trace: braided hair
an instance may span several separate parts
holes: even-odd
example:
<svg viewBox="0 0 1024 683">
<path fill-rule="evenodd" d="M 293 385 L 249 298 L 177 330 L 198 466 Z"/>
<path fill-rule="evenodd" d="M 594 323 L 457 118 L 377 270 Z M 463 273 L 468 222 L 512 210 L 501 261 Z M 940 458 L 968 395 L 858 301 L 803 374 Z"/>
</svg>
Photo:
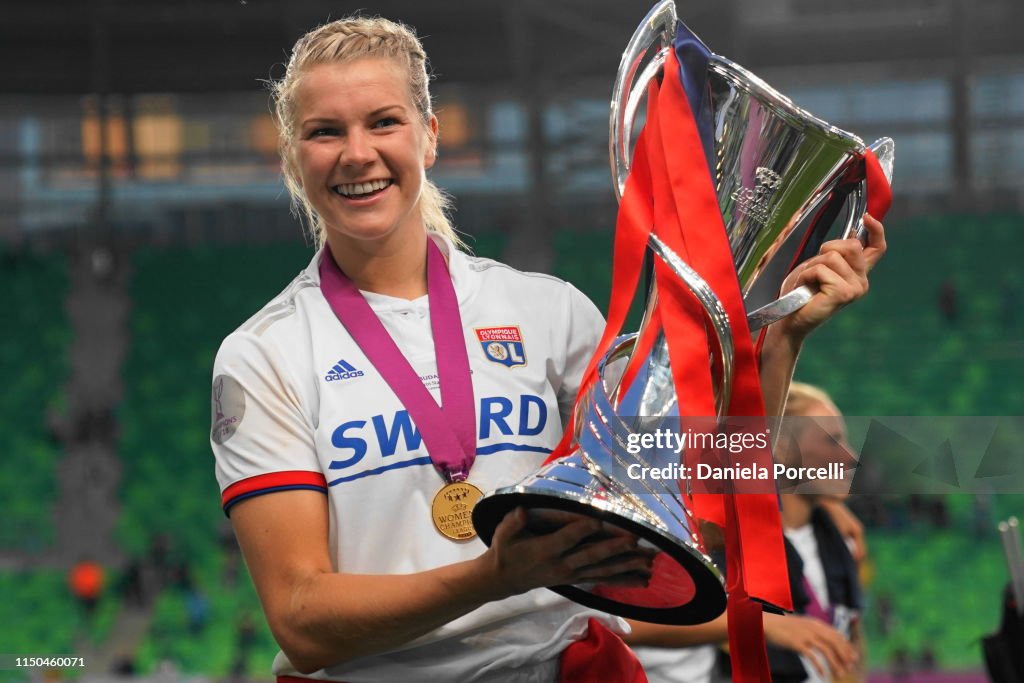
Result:
<svg viewBox="0 0 1024 683">
<path fill-rule="evenodd" d="M 413 29 L 401 23 L 378 17 L 351 16 L 325 24 L 308 32 L 296 42 L 282 78 L 270 83 L 275 119 L 279 135 L 278 144 L 285 184 L 291 196 L 293 212 L 303 219 L 318 249 L 325 241 L 325 227 L 301 187 L 295 160 L 295 93 L 302 75 L 313 66 L 331 63 L 345 63 L 368 57 L 393 59 L 404 68 L 408 76 L 411 97 L 424 126 L 429 126 L 433 113 L 430 94 L 426 54 Z M 447 216 L 452 200 L 428 179 L 424 179 L 419 201 L 421 216 L 426 229 L 444 236 L 457 246 L 463 246 Z"/>
</svg>

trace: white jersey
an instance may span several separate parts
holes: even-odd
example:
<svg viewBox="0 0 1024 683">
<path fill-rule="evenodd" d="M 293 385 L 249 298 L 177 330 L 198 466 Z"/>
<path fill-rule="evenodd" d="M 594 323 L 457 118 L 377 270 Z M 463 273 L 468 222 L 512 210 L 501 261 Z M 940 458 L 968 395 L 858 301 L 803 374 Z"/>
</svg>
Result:
<svg viewBox="0 0 1024 683">
<path fill-rule="evenodd" d="M 809 596 L 817 600 L 822 609 L 828 610 L 830 603 L 828 593 L 826 576 L 813 526 L 810 522 L 800 527 L 784 529 L 784 535 L 790 542 L 799 555 L 803 565 L 803 575 L 806 580 L 805 588 L 809 589 L 815 595 Z M 807 656 L 800 654 L 800 659 L 808 676 L 804 683 L 827 683 L 831 677 L 822 677 Z M 819 653 L 815 652 L 815 657 L 828 670 L 828 661 Z"/>
<path fill-rule="evenodd" d="M 650 683 L 712 683 L 714 675 L 717 645 L 698 645 L 689 647 L 669 648 L 638 646 L 632 648 L 640 662 Z"/>
<path fill-rule="evenodd" d="M 430 514 L 432 498 L 443 484 L 406 409 L 334 315 L 319 287 L 319 253 L 285 290 L 223 342 L 214 366 L 212 443 L 224 510 L 248 497 L 290 489 L 313 489 L 327 494 L 330 525 L 330 553 L 335 571 L 346 573 L 399 574 L 419 572 L 476 557 L 486 549 L 480 539 L 453 543 L 435 529 Z M 536 471 L 558 441 L 583 373 L 604 326 L 597 308 L 574 287 L 550 276 L 520 272 L 495 261 L 468 256 L 438 238 L 447 254 L 468 350 L 477 415 L 477 456 L 468 480 L 485 492 L 517 482 Z M 621 633 L 625 624 L 541 589 L 484 606 L 396 650 L 317 672 L 311 677 L 349 681 L 518 681 L 551 680 L 560 651 L 585 634 L 587 618 L 597 615 Z M 427 296 L 412 301 L 364 292 L 364 296 L 436 401 L 440 399 Z M 274 673 L 297 675 L 284 654 L 274 660 Z"/>
</svg>

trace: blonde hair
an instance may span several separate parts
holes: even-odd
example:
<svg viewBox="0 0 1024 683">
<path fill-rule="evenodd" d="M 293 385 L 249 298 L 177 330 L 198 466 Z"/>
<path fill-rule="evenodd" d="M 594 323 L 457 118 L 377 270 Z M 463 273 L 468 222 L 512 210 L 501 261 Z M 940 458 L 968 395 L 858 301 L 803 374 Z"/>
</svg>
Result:
<svg viewBox="0 0 1024 683">
<path fill-rule="evenodd" d="M 809 384 L 793 381 L 790 386 L 784 411 L 784 417 L 800 417 L 815 416 L 812 410 L 818 405 L 822 404 L 831 408 L 837 413 L 839 412 L 831 398 L 824 390 Z M 793 438 L 799 438 L 807 423 L 803 420 L 787 420 L 783 419 L 783 431 Z"/>
<path fill-rule="evenodd" d="M 809 384 L 793 381 L 790 386 L 784 412 L 784 416 L 805 416 L 810 415 L 809 410 L 816 404 L 823 404 L 834 409 L 838 412 L 832 399 L 824 390 Z"/>
<path fill-rule="evenodd" d="M 279 132 L 279 151 L 282 161 L 284 180 L 291 197 L 293 213 L 305 219 L 306 226 L 319 249 L 325 238 L 325 226 L 306 196 L 300 184 L 294 157 L 296 103 L 295 93 L 302 74 L 315 65 L 347 63 L 366 57 L 393 59 L 404 68 L 408 76 L 411 97 L 424 126 L 428 127 L 433 114 L 429 88 L 426 54 L 414 31 L 404 24 L 377 17 L 351 16 L 328 23 L 308 32 L 296 42 L 282 79 L 270 82 L 274 107 L 274 116 Z M 419 199 L 419 208 L 425 228 L 449 239 L 458 247 L 464 247 L 446 214 L 451 208 L 451 198 L 425 177 Z"/>
</svg>

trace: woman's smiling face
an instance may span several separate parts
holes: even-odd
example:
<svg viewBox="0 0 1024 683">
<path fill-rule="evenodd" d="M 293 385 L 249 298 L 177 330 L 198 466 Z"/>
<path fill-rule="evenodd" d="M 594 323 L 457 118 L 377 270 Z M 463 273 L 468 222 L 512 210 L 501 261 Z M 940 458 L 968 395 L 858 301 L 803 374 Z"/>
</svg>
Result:
<svg viewBox="0 0 1024 683">
<path fill-rule="evenodd" d="M 324 224 L 328 242 L 343 249 L 346 244 L 406 236 L 424 228 L 418 202 L 426 171 L 435 162 L 436 119 L 431 117 L 428 128 L 412 100 L 408 77 L 400 62 L 386 58 L 362 58 L 351 62 L 320 64 L 302 73 L 296 92 L 296 106 L 294 160 L 303 191 Z"/>
</svg>

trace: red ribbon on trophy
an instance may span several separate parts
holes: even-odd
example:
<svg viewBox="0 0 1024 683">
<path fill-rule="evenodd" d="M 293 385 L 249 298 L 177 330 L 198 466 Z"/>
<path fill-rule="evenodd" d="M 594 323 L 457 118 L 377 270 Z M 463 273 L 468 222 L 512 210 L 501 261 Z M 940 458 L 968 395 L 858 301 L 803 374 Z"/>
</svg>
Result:
<svg viewBox="0 0 1024 683">
<path fill-rule="evenodd" d="M 584 377 L 578 396 L 584 396 L 598 378 L 598 365 L 621 330 L 638 286 L 649 237 L 653 233 L 707 282 L 728 314 L 734 346 L 733 392 L 724 413 L 767 424 L 759 377 L 758 350 L 752 342 L 741 290 L 712 175 L 706 88 L 701 76 L 706 72 L 707 47 L 681 28 L 674 49 L 667 51 L 661 86 L 652 81 L 648 91 L 647 122 L 637 140 L 616 223 L 611 295 L 605 331 Z M 696 517 L 723 527 L 726 541 L 729 633 L 734 677 L 737 681 L 770 680 L 763 631 L 761 602 L 788 610 L 792 608 L 777 495 L 763 485 L 737 490 L 730 486 L 718 492 L 680 492 L 689 499 L 689 508 Z M 680 416 L 704 417 L 716 415 L 713 366 L 707 360 L 717 345 L 715 335 L 709 334 L 704 310 L 666 265 L 655 258 L 654 270 L 659 296 L 654 313 L 660 324 L 647 324 L 636 344 L 621 385 L 628 388 L 661 329 L 665 332 Z M 891 188 L 878 160 L 869 149 L 862 164 L 851 166 L 849 182 L 865 180 L 868 212 L 881 221 L 891 203 Z M 753 447 L 723 464 L 772 468 L 771 449 Z M 547 462 L 569 454 L 577 427 L 574 415 L 560 443 Z M 709 454 L 687 450 L 688 465 Z"/>
<path fill-rule="evenodd" d="M 617 220 L 611 295 L 606 330 L 581 386 L 581 396 L 597 378 L 597 364 L 621 329 L 638 284 L 648 237 L 652 231 L 696 270 L 710 284 L 729 315 L 735 344 L 734 388 L 727 414 L 749 417 L 764 417 L 757 363 L 725 228 L 694 118 L 678 78 L 666 77 L 660 89 L 653 85 L 649 93 L 647 125 L 640 134 Z M 728 578 L 730 637 L 737 680 L 752 680 L 767 670 L 760 608 L 751 598 L 791 610 L 791 603 L 777 499 L 772 492 L 716 495 L 699 494 L 692 497 L 694 515 L 724 527 L 729 565 Z M 701 307 L 665 266 L 656 263 L 655 274 L 660 293 L 658 312 L 666 334 L 681 416 L 715 416 L 712 369 L 708 361 L 709 340 Z M 743 463 L 772 467 L 771 455 L 767 448 L 747 452 Z M 575 425 L 571 423 L 562 442 L 548 461 L 566 455 Z M 671 52 L 665 62 L 665 74 L 678 74 L 678 64 Z M 624 380 L 628 382 L 636 370 L 630 368 Z M 639 340 L 641 348 L 651 340 Z"/>
</svg>

